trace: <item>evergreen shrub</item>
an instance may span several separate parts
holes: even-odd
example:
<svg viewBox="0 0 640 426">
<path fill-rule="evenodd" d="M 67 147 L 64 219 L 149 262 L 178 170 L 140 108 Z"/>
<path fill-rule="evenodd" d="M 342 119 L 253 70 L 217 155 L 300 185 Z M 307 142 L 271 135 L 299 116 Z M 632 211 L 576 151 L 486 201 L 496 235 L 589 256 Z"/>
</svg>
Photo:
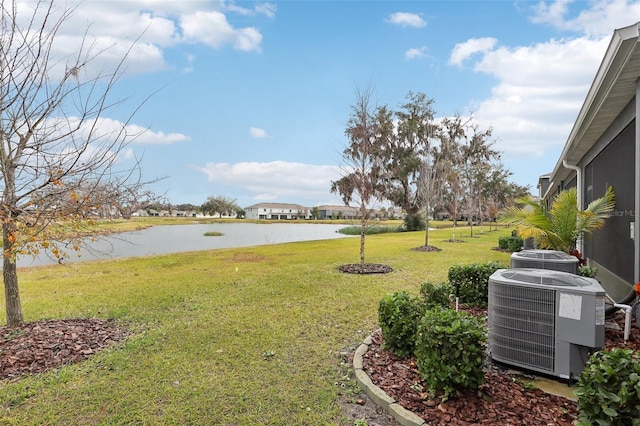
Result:
<svg viewBox="0 0 640 426">
<path fill-rule="evenodd" d="M 488 281 L 490 276 L 497 270 L 505 267 L 498 262 L 490 261 L 490 262 L 465 265 L 455 265 L 450 268 L 448 272 L 448 281 L 457 289 L 460 302 L 463 303 L 478 306 L 483 306 L 487 304 L 488 298 Z"/>
<path fill-rule="evenodd" d="M 600 351 L 591 355 L 578 381 L 575 392 L 578 398 L 578 420 L 581 425 L 640 426 L 640 354 L 629 349 L 613 348 L 613 349 Z"/>
<path fill-rule="evenodd" d="M 455 290 L 451 284 L 447 283 L 435 284 L 430 282 L 426 282 L 421 285 L 420 294 L 424 300 L 425 308 L 430 309 L 436 307 L 440 307 L 447 308 L 451 306 L 451 296 L 455 294 Z"/>
<path fill-rule="evenodd" d="M 424 309 L 422 299 L 415 297 L 404 291 L 400 291 L 386 296 L 379 302 L 378 319 L 381 328 L 384 344 L 384 348 L 405 359 L 413 356 L 415 345 L 415 335 L 418 321 Z"/>
<path fill-rule="evenodd" d="M 420 214 L 407 214 L 404 219 L 404 229 L 407 231 L 420 231 L 426 229 L 426 224 L 424 220 Z"/>
<path fill-rule="evenodd" d="M 516 252 L 521 250 L 524 244 L 524 240 L 518 236 L 514 236 L 508 237 L 504 236 L 499 238 L 498 245 L 501 250 L 507 250 L 511 252 Z"/>
<path fill-rule="evenodd" d="M 478 318 L 463 312 L 457 312 L 452 309 L 436 307 L 425 312 L 417 327 L 415 354 L 418 369 L 423 380 L 430 391 L 444 400 L 448 399 L 460 390 L 477 389 L 484 381 L 484 374 L 483 367 L 486 355 L 485 349 L 487 334 L 483 317 Z"/>
</svg>

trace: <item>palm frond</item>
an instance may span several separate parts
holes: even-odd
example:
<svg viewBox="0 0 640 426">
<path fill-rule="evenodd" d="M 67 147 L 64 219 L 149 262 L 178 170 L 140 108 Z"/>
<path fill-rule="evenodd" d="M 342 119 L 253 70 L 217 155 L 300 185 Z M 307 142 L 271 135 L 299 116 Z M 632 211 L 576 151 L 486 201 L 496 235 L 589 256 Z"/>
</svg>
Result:
<svg viewBox="0 0 640 426">
<path fill-rule="evenodd" d="M 615 195 L 612 187 L 610 185 L 603 196 L 592 201 L 587 207 L 579 216 L 577 229 L 581 232 L 590 232 L 593 230 L 601 228 L 604 224 L 606 219 L 610 216 L 611 212 L 615 209 Z"/>
<path fill-rule="evenodd" d="M 577 189 L 573 188 L 561 191 L 554 200 L 551 208 L 547 211 L 542 204 L 528 198 L 519 199 L 516 206 L 503 209 L 500 216 L 502 220 L 506 220 L 516 225 L 520 234 L 524 238 L 534 237 L 540 247 L 568 252 L 575 247 L 577 239 L 582 235 L 602 226 L 615 206 L 615 199 L 613 190 L 610 186 L 604 196 L 593 201 L 589 205 L 583 212 L 579 211 L 577 204 Z"/>
</svg>

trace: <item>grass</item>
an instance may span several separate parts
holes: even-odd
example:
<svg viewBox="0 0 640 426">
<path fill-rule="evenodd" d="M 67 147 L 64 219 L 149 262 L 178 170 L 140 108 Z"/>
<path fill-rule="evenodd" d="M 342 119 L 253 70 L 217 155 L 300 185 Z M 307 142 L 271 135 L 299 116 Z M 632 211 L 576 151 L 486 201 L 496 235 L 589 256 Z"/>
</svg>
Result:
<svg viewBox="0 0 640 426">
<path fill-rule="evenodd" d="M 366 238 L 367 262 L 388 264 L 395 269 L 391 274 L 364 276 L 341 274 L 336 267 L 359 260 L 359 240 L 350 238 L 176 254 L 164 256 L 59 265 L 20 270 L 22 304 L 26 321 L 62 318 L 93 317 L 114 318 L 133 333 L 121 347 L 103 351 L 88 361 L 13 382 L 0 382 L 0 425 L 81 425 L 162 424 L 319 425 L 343 423 L 337 400 L 341 387 L 341 351 L 355 346 L 377 327 L 377 306 L 383 295 L 403 289 L 417 295 L 423 281 L 443 282 L 451 264 L 496 260 L 507 263 L 510 255 L 492 250 L 500 237 L 511 233 L 505 228 L 457 243 L 444 242 L 451 236 L 451 230 L 430 231 L 430 243 L 441 248 L 441 252 L 424 253 L 409 250 L 423 243 L 424 232 L 373 235 Z M 457 237 L 463 239 L 470 232 L 460 227 Z M 0 318 L 5 316 L 2 299 Z"/>
<path fill-rule="evenodd" d="M 210 232 L 206 232 L 202 235 L 207 236 L 223 236 L 224 234 L 220 232 L 214 231 L 208 231 Z"/>
</svg>

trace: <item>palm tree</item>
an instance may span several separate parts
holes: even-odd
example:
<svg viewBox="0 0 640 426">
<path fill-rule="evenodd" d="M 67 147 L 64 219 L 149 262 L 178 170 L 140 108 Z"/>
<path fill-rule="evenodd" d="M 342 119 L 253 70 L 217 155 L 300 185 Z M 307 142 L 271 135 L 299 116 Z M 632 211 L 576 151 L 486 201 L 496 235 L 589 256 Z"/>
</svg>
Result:
<svg viewBox="0 0 640 426">
<path fill-rule="evenodd" d="M 516 206 L 506 208 L 501 212 L 502 219 L 517 225 L 519 234 L 524 238 L 534 237 L 539 247 L 545 249 L 553 249 L 569 253 L 575 251 L 577 240 L 603 226 L 606 219 L 615 207 L 615 195 L 612 187 L 609 187 L 603 197 L 591 201 L 585 210 L 580 211 L 577 204 L 577 192 L 575 187 L 560 192 L 554 200 L 550 209 L 546 209 L 544 205 L 529 198 L 520 198 Z"/>
</svg>

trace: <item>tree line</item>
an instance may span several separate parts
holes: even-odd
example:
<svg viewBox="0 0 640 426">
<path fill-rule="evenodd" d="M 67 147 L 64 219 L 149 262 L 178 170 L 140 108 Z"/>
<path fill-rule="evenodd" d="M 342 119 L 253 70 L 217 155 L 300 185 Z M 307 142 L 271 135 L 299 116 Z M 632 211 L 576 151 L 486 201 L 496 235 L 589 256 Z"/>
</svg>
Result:
<svg viewBox="0 0 640 426">
<path fill-rule="evenodd" d="M 372 88 L 364 90 L 356 89 L 356 97 L 345 130 L 348 142 L 343 152 L 342 178 L 331 183 L 331 192 L 339 194 L 345 204 L 358 208 L 361 219 L 361 246 L 360 261 L 364 263 L 364 237 L 372 219 L 372 208 L 376 203 L 387 201 L 404 211 L 406 230 L 426 229 L 424 246 L 428 246 L 428 220 L 442 213 L 454 221 L 453 240 L 457 219 L 466 218 L 472 224 L 476 221 L 495 220 L 499 211 L 515 199 L 528 194 L 529 188 L 508 181 L 511 174 L 500 161 L 500 153 L 493 148 L 492 129 L 481 129 L 472 117 L 456 116 L 435 120 L 434 100 L 421 93 L 409 92 L 404 103 L 394 110 L 387 105 L 374 105 Z"/>
</svg>

